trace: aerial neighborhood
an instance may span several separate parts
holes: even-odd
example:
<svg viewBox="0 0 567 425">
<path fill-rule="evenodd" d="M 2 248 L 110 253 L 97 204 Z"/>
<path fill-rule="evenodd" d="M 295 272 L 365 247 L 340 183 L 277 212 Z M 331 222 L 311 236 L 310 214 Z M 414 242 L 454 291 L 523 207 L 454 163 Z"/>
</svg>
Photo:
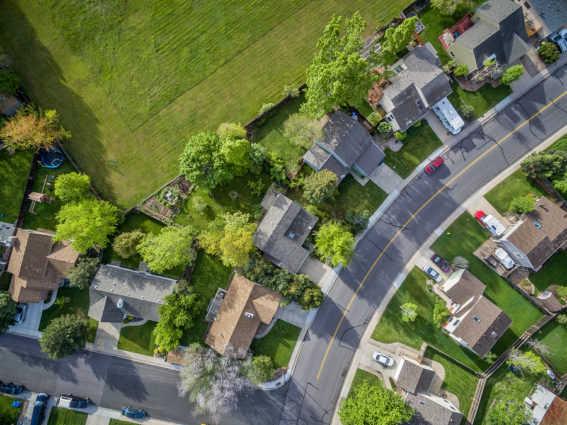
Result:
<svg viewBox="0 0 567 425">
<path fill-rule="evenodd" d="M 436 0 L 251 2 L 247 1 L 161 2 L 6 0 L 0 4 L 0 425 L 125 425 L 129 424 L 318 425 L 566 425 L 567 419 L 567 2 L 556 0 Z"/>
</svg>

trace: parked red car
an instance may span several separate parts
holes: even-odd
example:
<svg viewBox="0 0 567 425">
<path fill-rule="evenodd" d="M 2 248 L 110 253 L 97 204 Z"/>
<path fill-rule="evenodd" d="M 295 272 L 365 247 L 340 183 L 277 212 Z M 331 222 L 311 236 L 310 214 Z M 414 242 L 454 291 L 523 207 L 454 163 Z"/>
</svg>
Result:
<svg viewBox="0 0 567 425">
<path fill-rule="evenodd" d="M 425 172 L 430 175 L 436 171 L 444 162 L 444 159 L 441 157 L 437 157 L 432 163 L 425 167 Z"/>
</svg>

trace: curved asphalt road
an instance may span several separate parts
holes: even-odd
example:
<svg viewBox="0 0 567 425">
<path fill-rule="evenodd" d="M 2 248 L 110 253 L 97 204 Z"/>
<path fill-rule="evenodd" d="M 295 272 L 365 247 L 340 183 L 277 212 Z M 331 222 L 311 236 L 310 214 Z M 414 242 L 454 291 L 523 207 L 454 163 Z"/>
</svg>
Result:
<svg viewBox="0 0 567 425">
<path fill-rule="evenodd" d="M 223 424 L 291 425 L 326 424 L 331 421 L 334 407 L 351 360 L 368 322 L 388 289 L 414 253 L 436 228 L 464 201 L 512 163 L 567 123 L 567 65 L 556 70 L 553 75 L 535 87 L 445 154 L 445 165 L 432 176 L 420 175 L 409 185 L 358 245 L 355 256 L 348 269 L 342 271 L 325 300 L 305 338 L 292 379 L 286 386 L 279 390 L 266 393 L 258 391 L 242 399 L 237 412 L 223 420 Z M 104 407 L 119 408 L 125 405 L 142 406 L 154 417 L 183 423 L 198 424 L 206 422 L 205 418 L 193 416 L 191 406 L 177 394 L 178 372 L 171 370 L 90 352 L 82 352 L 58 362 L 49 360 L 40 352 L 37 341 L 3 334 L 0 338 L 0 379 L 23 383 L 33 391 L 45 391 L 55 395 L 67 392 L 89 397 Z"/>
</svg>

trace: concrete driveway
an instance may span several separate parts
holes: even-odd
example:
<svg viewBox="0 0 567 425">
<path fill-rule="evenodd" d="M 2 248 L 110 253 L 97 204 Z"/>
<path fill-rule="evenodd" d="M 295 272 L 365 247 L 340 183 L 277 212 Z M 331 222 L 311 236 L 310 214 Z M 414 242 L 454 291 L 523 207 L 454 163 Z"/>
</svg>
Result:
<svg viewBox="0 0 567 425">
<path fill-rule="evenodd" d="M 9 331 L 20 333 L 30 334 L 38 332 L 39 327 L 43 310 L 43 303 L 27 303 L 28 307 L 25 319 L 23 323 L 15 325 L 9 327 Z"/>
</svg>

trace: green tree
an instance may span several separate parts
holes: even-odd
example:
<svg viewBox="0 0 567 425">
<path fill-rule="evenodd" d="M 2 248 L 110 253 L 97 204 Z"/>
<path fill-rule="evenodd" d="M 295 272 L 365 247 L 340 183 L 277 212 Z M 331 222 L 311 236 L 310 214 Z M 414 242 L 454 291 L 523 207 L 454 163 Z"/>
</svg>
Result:
<svg viewBox="0 0 567 425">
<path fill-rule="evenodd" d="M 12 73 L 5 71 L 0 69 L 0 91 L 4 92 L 4 93 L 13 95 L 17 94 L 20 86 L 17 76 Z"/>
<path fill-rule="evenodd" d="M 474 108 L 470 105 L 463 103 L 462 103 L 459 109 L 463 119 L 467 121 L 471 121 L 475 119 L 476 117 L 476 113 Z"/>
<path fill-rule="evenodd" d="M 554 188 L 561 192 L 562 192 L 567 195 L 567 173 L 562 177 L 558 179 L 553 181 L 553 184 Z"/>
<path fill-rule="evenodd" d="M 465 64 L 459 64 L 454 71 L 454 75 L 457 76 L 464 76 L 468 74 L 469 73 L 468 66 Z"/>
<path fill-rule="evenodd" d="M 446 16 L 450 16 L 454 14 L 459 6 L 463 5 L 465 0 L 431 0 L 431 6 L 439 11 L 439 13 Z"/>
<path fill-rule="evenodd" d="M 315 237 L 315 250 L 324 260 L 334 267 L 341 264 L 345 267 L 348 266 L 353 255 L 353 250 L 354 237 L 346 228 L 337 222 L 330 222 L 322 225 Z"/>
<path fill-rule="evenodd" d="M 90 195 L 90 185 L 91 181 L 89 176 L 84 174 L 80 174 L 76 172 L 72 172 L 60 175 L 56 178 L 54 186 L 54 193 L 63 203 L 76 202 L 86 198 Z"/>
<path fill-rule="evenodd" d="M 535 206 L 535 198 L 531 196 L 522 196 L 520 197 L 515 197 L 511 202 L 509 207 L 511 211 L 518 213 L 526 213 L 534 210 Z"/>
<path fill-rule="evenodd" d="M 384 51 L 395 54 L 405 49 L 411 41 L 416 28 L 416 25 L 418 18 L 415 16 L 404 20 L 401 24 L 394 28 L 390 27 L 386 31 L 382 45 Z"/>
<path fill-rule="evenodd" d="M 196 256 L 196 253 L 192 246 L 193 241 L 197 233 L 192 226 L 179 227 L 175 226 L 168 226 L 161 229 L 160 233 L 156 235 L 151 233 L 146 235 L 142 241 L 138 244 L 137 249 L 143 259 L 154 272 L 161 273 L 180 265 L 185 265 L 193 262 Z"/>
<path fill-rule="evenodd" d="M 15 315 L 17 311 L 17 304 L 12 301 L 10 294 L 6 291 L 0 291 L 0 333 L 5 332 L 8 328 L 8 326 L 13 324 Z"/>
<path fill-rule="evenodd" d="M 294 113 L 284 123 L 283 135 L 289 139 L 293 143 L 299 146 L 306 148 L 310 147 L 312 143 L 318 140 L 321 140 L 323 136 L 322 128 L 319 122 L 301 113 Z"/>
<path fill-rule="evenodd" d="M 396 139 L 400 140 L 401 141 L 406 139 L 407 135 L 407 133 L 405 132 L 396 131 L 395 134 Z"/>
<path fill-rule="evenodd" d="M 445 302 L 441 298 L 437 298 L 434 305 L 433 314 L 433 321 L 439 328 L 450 318 L 451 314 L 447 308 Z"/>
<path fill-rule="evenodd" d="M 286 177 L 286 171 L 285 164 L 282 159 L 278 157 L 276 153 L 270 152 L 267 155 L 270 164 L 269 171 L 271 179 L 277 183 L 281 183 L 285 181 Z"/>
<path fill-rule="evenodd" d="M 508 85 L 517 80 L 524 74 L 524 67 L 521 65 L 516 65 L 508 68 L 506 70 L 503 74 L 501 78 L 501 82 L 504 84 Z"/>
<path fill-rule="evenodd" d="M 528 351 L 524 352 L 518 349 L 514 348 L 509 351 L 509 360 L 505 363 L 508 365 L 512 365 L 516 367 L 522 371 L 529 373 L 538 374 L 546 372 L 546 367 L 542 360 L 536 353 L 532 351 Z"/>
<path fill-rule="evenodd" d="M 71 287 L 75 287 L 81 289 L 88 289 L 98 269 L 98 265 L 99 263 L 97 258 L 81 258 L 75 266 L 69 268 L 66 274 L 66 278 L 69 279 L 69 283 Z"/>
<path fill-rule="evenodd" d="M 267 381 L 273 377 L 275 370 L 272 359 L 264 354 L 259 356 L 255 356 L 252 358 L 252 362 L 248 370 L 247 375 L 248 379 L 255 384 L 260 384 Z"/>
<path fill-rule="evenodd" d="M 309 287 L 304 290 L 299 301 L 299 303 L 302 307 L 303 310 L 310 310 L 314 308 L 318 308 L 322 304 L 324 297 L 324 295 L 320 287 L 313 283 Z"/>
<path fill-rule="evenodd" d="M 249 171 L 251 166 L 250 149 L 250 144 L 248 140 L 229 137 L 223 140 L 221 152 L 226 162 L 230 167 L 234 175 L 241 176 L 245 174 Z"/>
<path fill-rule="evenodd" d="M 172 351 L 179 345 L 184 332 L 193 326 L 194 318 L 198 311 L 198 304 L 196 300 L 196 294 L 190 294 L 186 295 L 178 294 L 170 294 L 164 298 L 164 303 L 158 307 L 160 319 L 153 331 L 156 344 L 167 351 Z"/>
<path fill-rule="evenodd" d="M 56 226 L 56 235 L 53 237 L 55 242 L 63 240 L 71 240 L 73 249 L 81 254 L 85 254 L 88 249 L 96 246 L 102 248 L 106 247 L 109 241 L 109 236 L 114 232 L 122 217 L 122 215 L 118 208 L 106 201 L 98 201 L 95 199 L 86 199 L 79 202 L 64 205 L 56 215 L 58 222 Z"/>
<path fill-rule="evenodd" d="M 385 135 L 390 133 L 392 128 L 391 124 L 390 123 L 386 121 L 382 121 L 378 126 L 378 132 L 381 134 Z"/>
<path fill-rule="evenodd" d="M 145 236 L 145 233 L 140 229 L 136 229 L 130 232 L 124 232 L 120 234 L 115 238 L 111 248 L 121 257 L 124 258 L 128 258 L 135 254 L 137 246 L 142 240 Z"/>
<path fill-rule="evenodd" d="M 557 316 L 556 315 L 556 320 L 559 324 L 563 325 L 567 325 L 567 314 L 561 314 Z"/>
<path fill-rule="evenodd" d="M 306 102 L 302 104 L 300 111 L 310 117 L 318 118 L 328 112 L 332 111 L 335 105 L 353 104 L 366 96 L 373 83 L 381 77 L 370 73 L 371 66 L 360 54 L 363 45 L 362 36 L 366 24 L 357 11 L 350 19 L 345 20 L 339 16 L 334 16 L 324 30 L 322 35 L 317 44 L 318 51 L 316 52 L 312 63 L 307 70 L 306 75 L 307 88 L 306 93 Z"/>
<path fill-rule="evenodd" d="M 219 136 L 211 132 L 200 133 L 191 137 L 180 157 L 180 173 L 182 174 L 194 184 L 210 189 L 227 182 L 232 178 L 232 173 L 224 155 L 221 151 L 222 147 L 222 142 Z"/>
<path fill-rule="evenodd" d="M 508 396 L 509 397 L 497 400 L 491 408 L 487 417 L 487 425 L 522 425 L 526 423 L 530 420 L 531 416 L 527 410 L 523 400 Z"/>
<path fill-rule="evenodd" d="M 289 85 L 286 85 L 283 90 L 283 94 L 282 92 L 283 97 L 287 97 L 296 98 L 300 96 L 300 92 L 299 88 L 294 87 Z"/>
<path fill-rule="evenodd" d="M 546 64 L 555 63 L 559 58 L 561 53 L 555 43 L 551 42 L 542 42 L 541 46 L 537 50 L 539 55 Z"/>
<path fill-rule="evenodd" d="M 56 142 L 64 139 L 70 137 L 70 133 L 63 129 L 58 123 L 58 118 L 55 110 L 37 110 L 32 107 L 26 107 L 21 109 L 11 118 L 5 123 L 4 127 L 0 129 L 0 138 L 4 140 L 5 147 L 16 150 L 35 149 L 33 150 L 47 149 L 54 146 Z"/>
<path fill-rule="evenodd" d="M 364 381 L 354 389 L 354 396 L 349 396 L 344 402 L 339 410 L 339 415 L 341 422 L 345 425 L 397 425 L 407 422 L 413 417 L 414 411 L 405 401 L 400 395 L 385 388 L 380 384 L 371 385 L 366 381 Z"/>
<path fill-rule="evenodd" d="M 558 286 L 556 291 L 558 295 L 562 298 L 566 298 L 567 300 L 567 286 Z"/>
<path fill-rule="evenodd" d="M 250 147 L 250 157 L 253 163 L 261 165 L 266 157 L 266 153 L 264 147 L 261 145 L 256 143 L 252 143 Z"/>
<path fill-rule="evenodd" d="M 57 360 L 73 353 L 85 347 L 88 338 L 89 320 L 84 316 L 80 316 L 68 314 L 54 318 L 47 326 L 44 330 L 39 340 L 42 352 L 46 353 L 49 358 Z"/>
<path fill-rule="evenodd" d="M 313 173 L 304 180 L 304 192 L 303 194 L 306 200 L 317 205 L 321 204 L 335 193 L 337 189 L 337 177 L 335 173 L 329 170 L 324 169 Z"/>
<path fill-rule="evenodd" d="M 267 103 L 263 104 L 258 113 L 259 116 L 263 115 L 267 113 L 273 108 L 274 108 L 275 104 L 270 102 L 271 103 Z"/>
<path fill-rule="evenodd" d="M 413 303 L 409 302 L 407 302 L 400 306 L 400 308 L 402 312 L 402 321 L 408 323 L 414 322 L 417 317 L 417 305 Z"/>
<path fill-rule="evenodd" d="M 217 135 L 222 138 L 226 139 L 230 138 L 239 139 L 246 139 L 247 135 L 246 129 L 240 124 L 226 122 L 221 124 L 217 130 Z"/>
<path fill-rule="evenodd" d="M 551 150 L 533 153 L 521 163 L 521 169 L 529 178 L 552 178 L 563 175 L 567 166 L 567 152 L 556 150 Z"/>
</svg>

